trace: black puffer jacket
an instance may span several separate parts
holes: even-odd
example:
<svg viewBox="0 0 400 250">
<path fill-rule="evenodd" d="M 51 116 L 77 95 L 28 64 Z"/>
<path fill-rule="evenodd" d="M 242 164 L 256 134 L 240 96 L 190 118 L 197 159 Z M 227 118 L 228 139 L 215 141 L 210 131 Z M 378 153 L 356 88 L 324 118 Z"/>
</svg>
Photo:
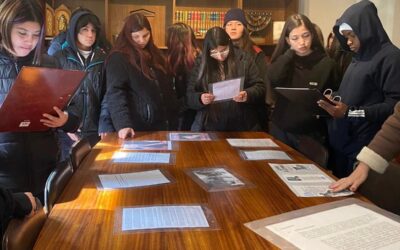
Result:
<svg viewBox="0 0 400 250">
<path fill-rule="evenodd" d="M 101 111 L 104 117 L 108 115 L 104 102 L 102 112 L 102 102 L 106 89 L 103 77 L 103 68 L 106 55 L 104 51 L 94 45 L 95 48 L 86 60 L 79 52 L 75 40 L 76 34 L 74 32 L 77 20 L 84 15 L 91 14 L 88 12 L 82 11 L 74 15 L 69 26 L 70 28 L 67 33 L 67 42 L 63 44 L 63 49 L 55 54 L 59 67 L 63 69 L 85 71 L 87 74 L 84 80 L 81 84 L 79 90 L 71 102 L 67 109 L 69 114 L 71 113 L 81 118 L 80 134 L 84 137 L 91 134 L 97 134 L 99 130 L 99 122 Z"/>
<path fill-rule="evenodd" d="M 192 131 L 238 131 L 261 130 L 257 114 L 257 107 L 263 103 L 265 96 L 265 86 L 262 79 L 260 78 L 258 69 L 254 61 L 249 54 L 239 49 L 234 48 L 235 62 L 237 68 L 235 77 L 244 77 L 244 84 L 243 88 L 247 93 L 247 101 L 243 103 L 236 102 L 232 100 L 214 103 L 207 105 L 203 105 L 201 101 L 201 94 L 209 91 L 203 88 L 203 84 L 197 79 L 201 65 L 201 59 L 202 55 L 197 58 L 193 69 L 189 78 L 187 92 L 187 101 L 190 108 L 197 110 L 195 120 L 192 126 Z"/>
<path fill-rule="evenodd" d="M 123 128 L 132 128 L 137 131 L 175 130 L 177 126 L 178 107 L 176 94 L 173 88 L 172 79 L 165 74 L 153 68 L 157 80 L 151 80 L 145 77 L 143 73 L 133 67 L 122 53 L 114 52 L 109 58 L 106 66 L 107 84 L 107 92 L 106 97 L 113 125 L 117 131 Z"/>
<path fill-rule="evenodd" d="M 53 130 L 49 130 L 44 132 L 4 132 L 0 133 L 0 184 L 5 187 L 15 192 L 27 191 L 31 192 L 36 196 L 42 196 L 46 179 L 55 166 L 58 159 L 58 149 L 57 140 Z M 8 93 L 20 69 L 24 66 L 32 66 L 32 53 L 26 57 L 15 60 L 5 51 L 0 50 L 0 104 L 4 101 L 5 97 Z M 72 114 L 63 129 L 67 131 L 72 131 L 77 128 L 79 121 Z"/>
</svg>

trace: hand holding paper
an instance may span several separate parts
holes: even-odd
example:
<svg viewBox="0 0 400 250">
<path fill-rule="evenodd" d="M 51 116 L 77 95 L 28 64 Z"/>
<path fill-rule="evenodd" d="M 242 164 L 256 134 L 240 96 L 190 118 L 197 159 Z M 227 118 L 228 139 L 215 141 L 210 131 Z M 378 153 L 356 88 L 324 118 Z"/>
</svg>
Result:
<svg viewBox="0 0 400 250">
<path fill-rule="evenodd" d="M 246 102 L 247 100 L 247 92 L 245 91 L 240 91 L 238 95 L 234 97 L 233 98 L 234 101 L 237 102 Z"/>
<path fill-rule="evenodd" d="M 203 93 L 201 96 L 201 100 L 204 105 L 207 105 L 213 102 L 214 99 L 214 95 L 207 93 Z"/>
<path fill-rule="evenodd" d="M 214 97 L 213 101 L 219 101 L 228 100 L 232 99 L 237 102 L 245 102 L 247 99 L 247 94 L 243 89 L 244 82 L 244 78 L 234 78 L 236 79 L 232 79 L 209 84 L 209 88 L 210 92 L 214 95 Z"/>
</svg>

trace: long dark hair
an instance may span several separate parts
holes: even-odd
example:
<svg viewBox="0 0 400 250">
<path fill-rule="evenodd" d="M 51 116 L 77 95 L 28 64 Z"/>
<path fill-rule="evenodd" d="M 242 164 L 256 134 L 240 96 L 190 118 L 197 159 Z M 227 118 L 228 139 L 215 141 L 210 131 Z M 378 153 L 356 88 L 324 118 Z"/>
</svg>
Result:
<svg viewBox="0 0 400 250">
<path fill-rule="evenodd" d="M 168 70 L 171 74 L 175 76 L 181 70 L 189 71 L 193 66 L 195 58 L 200 50 L 198 45 L 193 31 L 191 27 L 184 23 L 176 23 L 168 28 L 167 33 L 167 45 L 168 49 L 167 54 L 167 64 Z"/>
<path fill-rule="evenodd" d="M 314 25 L 305 15 L 299 14 L 294 14 L 289 17 L 286 21 L 279 40 L 277 45 L 272 55 L 271 60 L 273 62 L 288 49 L 289 49 L 289 45 L 287 43 L 286 38 L 288 38 L 291 31 L 296 28 L 304 25 L 311 34 L 312 38 L 311 48 L 313 51 L 317 50 L 321 52 L 325 53 L 324 48 L 319 38 Z"/>
<path fill-rule="evenodd" d="M 165 66 L 165 60 L 161 52 L 155 45 L 153 40 L 152 31 L 150 24 L 148 20 L 143 14 L 139 13 L 134 13 L 126 18 L 124 25 L 121 31 L 118 36 L 113 49 L 111 50 L 110 55 L 115 52 L 119 52 L 124 54 L 128 59 L 131 65 L 135 68 L 142 72 L 146 78 L 150 79 L 154 79 L 157 77 L 151 72 L 150 68 L 153 67 L 160 70 L 164 73 L 167 73 Z M 145 27 L 150 33 L 150 38 L 145 48 L 142 50 L 132 38 L 131 33 L 140 31 L 144 29 Z"/>
<path fill-rule="evenodd" d="M 218 61 L 210 56 L 210 51 L 220 46 L 229 46 L 229 52 L 228 56 L 224 62 L 224 66 L 226 78 L 234 78 L 237 74 L 233 44 L 229 36 L 223 28 L 219 27 L 213 27 L 207 31 L 204 41 L 203 48 L 203 52 L 201 55 L 201 61 L 199 73 L 197 80 L 201 84 L 206 91 L 208 88 L 208 83 L 211 83 L 216 80 L 213 76 L 218 68 Z"/>
<path fill-rule="evenodd" d="M 11 32 L 13 25 L 22 23 L 27 22 L 34 22 L 38 23 L 41 28 L 41 30 L 38 42 L 36 46 L 33 60 L 33 64 L 36 65 L 40 64 L 40 57 L 43 45 L 44 37 L 44 8 L 39 1 L 35 0 L 5 0 L 0 6 L 0 46 L 5 49 L 10 53 L 14 50 L 11 39 Z"/>
<path fill-rule="evenodd" d="M 251 40 L 249 31 L 248 30 L 244 25 L 243 33 L 241 37 L 241 38 L 236 41 L 233 41 L 233 44 L 238 47 L 247 52 L 253 54 L 255 54 L 253 47 L 255 45 L 253 41 Z"/>
</svg>

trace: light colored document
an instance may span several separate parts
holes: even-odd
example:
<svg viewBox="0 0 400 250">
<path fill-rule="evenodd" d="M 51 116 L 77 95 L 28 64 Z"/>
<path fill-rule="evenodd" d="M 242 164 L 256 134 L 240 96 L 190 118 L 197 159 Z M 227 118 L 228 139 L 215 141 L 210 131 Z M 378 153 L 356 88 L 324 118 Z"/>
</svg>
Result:
<svg viewBox="0 0 400 250">
<path fill-rule="evenodd" d="M 149 141 L 125 141 L 123 145 L 123 149 L 126 150 L 172 150 L 172 145 L 171 141 L 155 141 L 151 140 Z"/>
<path fill-rule="evenodd" d="M 345 206 L 328 210 L 270 225 L 265 227 L 266 228 L 295 246 L 300 249 L 336 250 L 334 249 L 349 250 L 374 250 L 378 249 L 385 250 L 389 250 L 400 249 L 400 223 L 388 218 L 369 209 L 363 207 L 355 204 Z"/>
<path fill-rule="evenodd" d="M 278 147 L 278 146 L 273 140 L 269 139 L 243 139 L 229 138 L 227 139 L 226 139 L 231 146 L 236 147 Z"/>
<path fill-rule="evenodd" d="M 127 208 L 123 208 L 122 215 L 122 231 L 133 230 L 155 229 L 172 228 L 205 228 L 209 227 L 209 224 L 201 206 L 148 206 L 150 207 Z"/>
<path fill-rule="evenodd" d="M 117 174 L 99 175 L 99 177 L 101 184 L 104 189 L 117 189 L 121 188 L 140 187 L 169 183 L 170 183 L 169 179 L 164 176 L 160 170 L 148 170 L 150 171 L 137 172 L 133 173 Z"/>
<path fill-rule="evenodd" d="M 292 160 L 285 152 L 276 150 L 256 150 L 254 151 L 241 151 L 241 152 L 246 160 Z"/>
<path fill-rule="evenodd" d="M 170 158 L 171 154 L 169 153 L 155 153 L 133 152 L 123 152 L 119 151 L 115 153 L 114 153 L 112 157 L 114 163 L 161 163 L 166 164 L 170 163 Z"/>
<path fill-rule="evenodd" d="M 227 80 L 209 84 L 209 88 L 210 92 L 214 95 L 214 101 L 218 101 L 227 100 L 231 99 L 239 94 L 239 93 L 243 88 L 243 83 L 244 79 L 242 78 L 237 78 L 235 79 Z"/>
<path fill-rule="evenodd" d="M 330 190 L 329 186 L 334 180 L 326 174 L 313 164 L 278 164 L 268 163 L 274 171 L 295 194 L 300 197 L 321 197 L 326 196 L 331 197 L 346 196 L 351 195 L 354 193 L 346 189 L 345 191 L 335 193 Z"/>
</svg>

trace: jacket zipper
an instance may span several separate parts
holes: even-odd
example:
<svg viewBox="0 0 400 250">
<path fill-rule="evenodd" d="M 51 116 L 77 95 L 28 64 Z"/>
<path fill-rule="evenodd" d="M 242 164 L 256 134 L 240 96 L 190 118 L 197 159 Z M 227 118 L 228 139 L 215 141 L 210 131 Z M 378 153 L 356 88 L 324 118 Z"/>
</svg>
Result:
<svg viewBox="0 0 400 250">
<path fill-rule="evenodd" d="M 14 62 L 14 65 L 16 70 L 17 76 L 19 73 L 19 68 L 17 62 Z"/>
<path fill-rule="evenodd" d="M 88 98 L 89 100 L 88 92 L 86 88 L 83 88 L 81 92 L 83 96 L 83 106 L 82 123 L 80 127 L 83 128 L 85 127 L 86 123 L 87 108 Z M 93 63 L 89 63 L 85 68 L 85 66 L 82 59 L 79 61 L 74 58 L 70 56 L 66 58 L 77 63 L 81 65 L 83 69 L 83 71 L 87 72 L 88 70 L 96 65 L 103 63 L 105 61 L 100 61 Z M 91 58 L 91 62 L 93 60 L 95 53 L 93 53 Z M 79 56 L 79 54 L 77 54 L 78 58 L 81 59 Z"/>
<path fill-rule="evenodd" d="M 151 122 L 149 121 L 151 121 L 150 117 L 151 117 L 150 107 L 149 104 L 146 104 L 147 112 L 147 121 Z"/>
</svg>

